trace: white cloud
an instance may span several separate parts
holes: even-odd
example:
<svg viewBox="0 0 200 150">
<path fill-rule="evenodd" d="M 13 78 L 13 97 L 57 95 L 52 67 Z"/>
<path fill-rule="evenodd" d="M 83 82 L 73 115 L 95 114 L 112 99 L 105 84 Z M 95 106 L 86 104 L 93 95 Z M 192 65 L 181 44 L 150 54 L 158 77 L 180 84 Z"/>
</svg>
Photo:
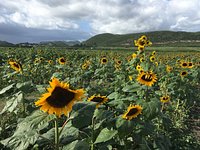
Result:
<svg viewBox="0 0 200 150">
<path fill-rule="evenodd" d="M 12 23 L 29 28 L 49 30 L 71 30 L 83 32 L 88 32 L 80 22 L 83 22 L 90 26 L 90 32 L 94 34 L 107 32 L 112 33 L 120 33 L 122 34 L 127 33 L 160 30 L 175 30 L 196 31 L 200 30 L 200 0 L 128 0 L 61 0 L 0 0 L 0 23 Z"/>
</svg>

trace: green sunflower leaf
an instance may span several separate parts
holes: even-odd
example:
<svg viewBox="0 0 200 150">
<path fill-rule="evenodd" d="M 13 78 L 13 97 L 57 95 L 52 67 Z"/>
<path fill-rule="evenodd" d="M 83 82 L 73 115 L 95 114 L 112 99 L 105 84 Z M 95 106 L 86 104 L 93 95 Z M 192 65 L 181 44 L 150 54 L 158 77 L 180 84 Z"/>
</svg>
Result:
<svg viewBox="0 0 200 150">
<path fill-rule="evenodd" d="M 12 84 L 4 88 L 0 91 L 0 95 L 6 93 L 7 92 L 14 87 L 15 83 Z"/>
<path fill-rule="evenodd" d="M 137 83 L 135 83 L 131 85 L 125 85 L 127 86 L 123 87 L 122 91 L 125 92 L 135 92 L 141 89 L 141 86 Z"/>
<path fill-rule="evenodd" d="M 105 128 L 102 130 L 101 131 L 96 139 L 97 140 L 93 143 L 99 143 L 108 141 L 112 139 L 118 132 L 117 130 L 110 130 L 106 128 Z"/>
<path fill-rule="evenodd" d="M 96 108 L 96 104 L 95 103 L 87 102 L 79 102 L 81 103 L 76 103 L 73 107 L 74 115 L 73 113 L 74 117 L 72 121 L 72 125 L 75 127 L 80 129 L 81 128 L 87 127 L 87 126 L 91 125 L 92 120 L 94 112 Z"/>
<path fill-rule="evenodd" d="M 89 150 L 90 149 L 89 146 L 88 142 L 87 142 L 84 140 L 78 140 L 74 141 L 71 143 L 67 145 L 63 146 L 62 150 Z"/>
<path fill-rule="evenodd" d="M 20 104 L 23 99 L 23 93 L 19 92 L 15 94 L 14 94 L 12 98 L 7 101 L 3 109 L 0 113 L 1 114 L 2 114 L 7 111 L 9 112 L 13 112 L 17 113 L 17 112 L 19 109 L 18 104 Z"/>
<path fill-rule="evenodd" d="M 48 124 L 50 120 L 54 119 L 54 115 L 49 115 L 46 113 L 41 112 L 43 111 L 37 110 L 31 115 L 22 120 L 19 124 L 18 122 L 17 128 L 14 134 L 10 137 L 4 140 L 0 141 L 3 145 L 8 147 L 12 149 L 19 150 L 25 150 L 30 146 L 28 145 L 33 145 L 38 139 L 40 135 L 38 134 L 40 130 L 45 128 Z"/>
<path fill-rule="evenodd" d="M 16 86 L 17 88 L 25 93 L 31 92 L 32 87 L 33 85 L 32 81 L 27 81 L 29 82 L 17 83 Z"/>
<path fill-rule="evenodd" d="M 161 108 L 160 102 L 159 99 L 155 98 L 154 98 L 149 102 L 143 103 L 143 110 L 142 114 L 148 118 L 151 119 L 156 117 L 157 115 L 155 114 L 158 114 Z"/>
</svg>

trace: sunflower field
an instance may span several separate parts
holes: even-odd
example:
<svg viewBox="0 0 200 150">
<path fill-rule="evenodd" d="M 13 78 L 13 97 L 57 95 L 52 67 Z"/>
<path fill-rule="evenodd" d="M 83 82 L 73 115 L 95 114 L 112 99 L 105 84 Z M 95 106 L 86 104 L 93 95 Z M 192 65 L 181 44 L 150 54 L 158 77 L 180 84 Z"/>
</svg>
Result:
<svg viewBox="0 0 200 150">
<path fill-rule="evenodd" d="M 0 114 L 1 118 L 0 123 L 0 149 L 7 150 L 134 150 L 177 150 L 200 149 L 199 117 L 200 91 L 200 52 L 196 51 L 192 52 L 175 52 L 171 53 L 163 52 L 157 52 L 151 49 L 152 42 L 144 35 L 134 41 L 135 46 L 132 51 L 122 51 L 80 50 L 73 50 L 50 48 L 1 48 L 0 51 Z"/>
</svg>

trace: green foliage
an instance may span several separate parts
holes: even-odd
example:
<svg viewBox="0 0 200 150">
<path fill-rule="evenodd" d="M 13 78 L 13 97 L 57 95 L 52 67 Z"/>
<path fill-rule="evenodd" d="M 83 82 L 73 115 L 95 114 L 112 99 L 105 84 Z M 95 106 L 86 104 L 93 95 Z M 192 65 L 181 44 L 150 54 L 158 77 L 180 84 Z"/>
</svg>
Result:
<svg viewBox="0 0 200 150">
<path fill-rule="evenodd" d="M 200 144 L 198 139 L 193 133 L 192 125 L 188 123 L 188 120 L 195 119 L 199 120 L 198 111 L 199 101 L 200 97 L 199 92 L 199 79 L 200 75 L 199 64 L 199 58 L 200 54 L 197 52 L 180 53 L 182 52 L 167 53 L 159 52 L 155 54 L 155 62 L 150 61 L 151 52 L 155 48 L 149 50 L 145 48 L 144 52 L 137 51 L 137 58 L 133 59 L 130 51 L 109 52 L 103 51 L 72 51 L 58 50 L 53 48 L 43 49 L 6 49 L 1 51 L 3 65 L 0 64 L 1 70 L 0 75 L 1 79 L 0 92 L 1 116 L 0 139 L 0 149 L 50 149 L 56 149 L 55 143 L 56 135 L 54 124 L 57 119 L 58 129 L 58 147 L 61 149 L 92 149 L 106 150 L 119 149 L 197 149 Z M 44 93 L 46 93 L 49 86 L 49 82 L 54 76 L 64 82 L 69 83 L 71 89 L 83 88 L 86 92 L 82 102 L 74 103 L 72 110 L 67 116 L 63 115 L 59 118 L 39 110 L 34 106 L 34 102 Z M 156 74 L 156 82 L 151 86 L 147 86 L 137 80 L 138 76 L 140 72 L 135 68 L 138 64 L 146 71 L 151 71 Z M 172 38 L 173 33 L 161 32 L 164 35 L 159 35 L 155 32 L 149 33 L 151 42 L 162 41 Z M 104 34 L 100 40 L 104 39 L 104 43 L 96 43 L 106 45 L 118 43 L 123 37 L 116 35 L 117 39 L 113 39 L 113 34 Z M 23 69 L 22 73 L 16 72 L 12 70 L 7 62 L 11 58 L 20 61 Z M 100 104 L 97 108 L 97 103 L 88 101 L 88 98 L 93 95 L 100 95 L 108 98 L 107 102 Z M 190 68 L 181 68 L 181 62 L 191 62 L 195 65 Z M 130 106 L 137 106 L 138 104 L 141 108 L 141 113 L 135 114 L 137 108 L 130 110 Z M 63 56 L 66 60 L 66 65 L 59 64 L 58 59 Z M 161 97 L 167 95 L 171 99 L 167 102 L 161 102 Z M 157 48 L 161 50 L 177 51 L 181 48 L 174 49 L 166 48 Z M 105 64 L 101 63 L 101 57 L 106 57 L 109 61 Z M 173 66 L 171 72 L 166 72 L 166 65 Z M 187 76 L 181 77 L 180 71 L 187 71 Z M 81 66 L 87 62 L 89 67 L 84 70 Z M 135 115 L 133 118 L 123 117 L 127 115 Z M 116 67 L 117 60 L 123 62 Z M 39 58 L 43 58 L 38 63 L 34 61 Z M 182 33 L 178 33 L 177 36 L 182 39 L 181 35 Z M 48 64 L 48 60 L 53 60 L 52 64 Z M 140 58 L 144 58 L 144 62 L 140 62 Z M 151 79 L 151 75 L 143 78 Z M 131 56 L 132 60 L 126 61 Z M 158 37 L 153 39 L 154 34 Z M 128 35 L 130 39 L 132 35 Z M 194 126 L 198 126 L 197 122 Z"/>
</svg>

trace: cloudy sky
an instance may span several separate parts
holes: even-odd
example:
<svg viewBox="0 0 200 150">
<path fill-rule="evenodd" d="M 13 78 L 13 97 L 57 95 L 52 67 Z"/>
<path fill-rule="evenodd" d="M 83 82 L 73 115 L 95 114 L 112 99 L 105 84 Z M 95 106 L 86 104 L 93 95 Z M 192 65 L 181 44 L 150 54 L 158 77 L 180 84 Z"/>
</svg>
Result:
<svg viewBox="0 0 200 150">
<path fill-rule="evenodd" d="M 190 32 L 200 31 L 200 0 L 0 0 L 0 40 L 3 40 L 15 43 L 22 42 L 34 42 L 54 40 L 84 40 L 94 35 L 101 33 L 107 33 L 122 34 L 149 31 L 162 30 L 185 31 L 192 31 Z"/>
</svg>

